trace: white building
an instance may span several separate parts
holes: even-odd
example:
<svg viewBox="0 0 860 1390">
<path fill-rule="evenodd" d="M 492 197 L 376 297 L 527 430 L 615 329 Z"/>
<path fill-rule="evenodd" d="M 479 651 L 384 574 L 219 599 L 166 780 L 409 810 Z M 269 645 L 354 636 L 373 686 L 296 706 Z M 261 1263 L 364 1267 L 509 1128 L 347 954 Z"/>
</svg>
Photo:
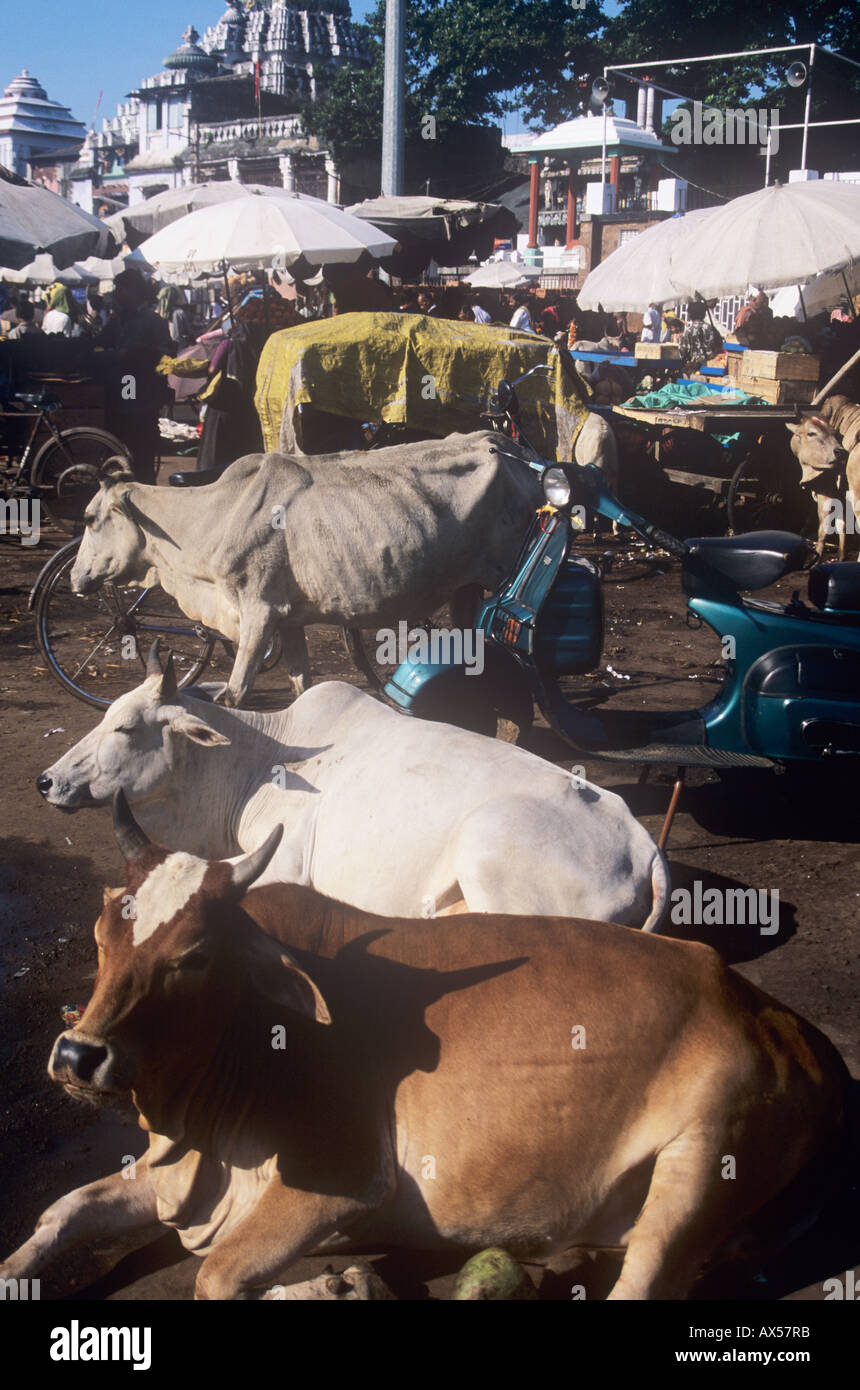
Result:
<svg viewBox="0 0 860 1390">
<path fill-rule="evenodd" d="M 89 132 L 73 177 L 73 199 L 91 212 L 118 200 L 132 204 L 159 191 L 201 179 L 224 178 L 281 185 L 332 197 L 336 196 L 338 176 L 327 154 L 301 135 L 299 110 L 304 101 L 317 99 L 332 71 L 342 64 L 368 62 L 363 36 L 351 26 L 349 0 L 248 0 L 244 6 L 234 4 L 201 36 L 189 25 L 178 48 L 165 59 L 161 71 L 144 79 L 97 132 Z"/>
<path fill-rule="evenodd" d="M 30 161 L 37 157 L 56 153 L 58 158 L 68 157 L 79 150 L 86 132 L 84 124 L 75 120 L 68 107 L 49 99 L 42 85 L 24 69 L 6 88 L 0 103 L 0 163 L 13 172 L 24 177 L 31 177 Z"/>
</svg>

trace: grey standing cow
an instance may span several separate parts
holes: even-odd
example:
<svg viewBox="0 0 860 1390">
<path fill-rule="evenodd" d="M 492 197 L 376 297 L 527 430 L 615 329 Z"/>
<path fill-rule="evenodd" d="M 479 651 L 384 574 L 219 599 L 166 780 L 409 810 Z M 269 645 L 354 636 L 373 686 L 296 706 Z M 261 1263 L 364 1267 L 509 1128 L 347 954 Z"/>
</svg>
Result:
<svg viewBox="0 0 860 1390">
<path fill-rule="evenodd" d="M 234 462 L 214 484 L 185 491 L 146 486 L 125 477 L 104 481 L 85 512 L 86 528 L 71 578 L 74 591 L 85 595 L 106 582 L 160 584 L 190 618 L 202 622 L 239 644 L 232 672 L 218 702 L 238 707 L 249 691 L 273 635 L 279 630 L 297 694 L 310 683 L 302 628 L 317 623 L 395 626 L 400 621 L 418 622 L 454 596 L 497 585 L 515 559 L 531 511 L 542 499 L 527 450 L 487 430 L 440 440 L 401 445 L 371 453 L 323 455 L 308 463 L 279 454 L 252 454 Z"/>
</svg>

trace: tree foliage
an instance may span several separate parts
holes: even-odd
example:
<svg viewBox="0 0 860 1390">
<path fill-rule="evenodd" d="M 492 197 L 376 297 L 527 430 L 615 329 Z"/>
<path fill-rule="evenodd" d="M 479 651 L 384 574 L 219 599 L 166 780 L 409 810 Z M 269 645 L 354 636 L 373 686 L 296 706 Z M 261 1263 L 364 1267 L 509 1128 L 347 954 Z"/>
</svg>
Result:
<svg viewBox="0 0 860 1390">
<path fill-rule="evenodd" d="M 407 0 L 406 79 L 406 134 L 418 137 L 423 117 L 431 114 L 442 137 L 466 125 L 499 120 L 507 111 L 522 110 L 534 128 L 547 128 L 575 114 L 583 94 L 578 81 L 599 72 L 604 65 L 815 42 L 857 58 L 854 12 L 843 0 L 630 0 L 620 0 L 620 11 L 610 16 L 598 0 L 588 0 L 581 10 L 570 0 Z M 385 0 L 379 0 L 366 25 L 371 57 L 369 68 L 349 66 L 337 70 L 326 95 L 304 112 L 305 129 L 338 152 L 381 137 L 383 88 Z M 786 55 L 664 69 L 655 78 L 695 99 L 720 107 L 760 104 L 784 108 L 787 119 L 801 120 L 805 89 L 791 89 L 785 81 Z M 860 73 L 822 54 L 816 63 L 815 116 L 819 119 L 856 114 Z"/>
<path fill-rule="evenodd" d="M 588 0 L 584 9 L 574 8 L 570 0 L 408 0 L 406 50 L 406 133 L 418 136 L 424 116 L 433 115 L 439 135 L 448 135 L 461 126 L 498 120 L 506 112 L 520 109 L 541 126 L 551 125 L 574 113 L 579 96 L 575 77 L 588 71 L 598 56 L 597 38 L 604 18 L 597 0 Z M 371 57 L 369 68 L 343 67 L 336 72 L 326 94 L 304 113 L 305 129 L 339 151 L 380 136 L 382 120 L 385 0 L 379 0 L 366 25 Z"/>
</svg>

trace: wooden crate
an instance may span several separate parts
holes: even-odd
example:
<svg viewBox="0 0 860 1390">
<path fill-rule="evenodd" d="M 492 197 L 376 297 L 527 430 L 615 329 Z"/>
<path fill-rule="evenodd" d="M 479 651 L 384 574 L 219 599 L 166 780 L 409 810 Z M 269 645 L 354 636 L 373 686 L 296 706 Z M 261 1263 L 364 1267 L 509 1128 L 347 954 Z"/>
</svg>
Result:
<svg viewBox="0 0 860 1390">
<path fill-rule="evenodd" d="M 786 353 L 750 349 L 743 356 L 741 375 L 745 378 L 754 378 L 784 381 L 817 382 L 819 373 L 820 363 L 819 358 L 811 354 L 801 353 Z"/>
<path fill-rule="evenodd" d="M 782 405 L 796 402 L 806 404 L 811 402 L 816 392 L 816 381 L 778 381 L 767 378 L 743 376 L 738 383 L 748 395 L 757 396 L 772 404 Z"/>
<path fill-rule="evenodd" d="M 634 350 L 635 358 L 650 361 L 677 362 L 681 360 L 680 346 L 676 343 L 648 343 L 636 342 Z"/>
<path fill-rule="evenodd" d="M 726 357 L 727 375 L 734 380 L 738 379 L 742 372 L 745 357 L 749 355 L 748 352 L 742 351 L 737 349 L 733 350 L 731 344 L 725 343 Z"/>
</svg>

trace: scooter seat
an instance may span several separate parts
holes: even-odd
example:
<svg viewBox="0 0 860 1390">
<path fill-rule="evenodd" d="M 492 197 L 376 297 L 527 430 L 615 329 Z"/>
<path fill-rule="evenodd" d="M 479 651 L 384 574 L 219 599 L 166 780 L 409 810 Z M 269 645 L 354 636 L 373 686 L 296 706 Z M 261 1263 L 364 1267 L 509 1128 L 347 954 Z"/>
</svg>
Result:
<svg viewBox="0 0 860 1390">
<path fill-rule="evenodd" d="M 820 610 L 830 612 L 837 611 L 860 612 L 860 565 L 856 562 L 828 562 L 816 566 L 810 573 L 808 587 L 808 595 L 811 602 Z"/>
<path fill-rule="evenodd" d="M 785 575 L 805 566 L 813 549 L 808 542 L 796 534 L 780 531 L 761 531 L 730 537 L 706 537 L 687 540 L 688 552 L 683 562 L 682 579 L 684 591 L 691 596 L 703 595 L 713 588 L 716 575 L 737 590 L 754 590 L 766 587 Z"/>
</svg>

